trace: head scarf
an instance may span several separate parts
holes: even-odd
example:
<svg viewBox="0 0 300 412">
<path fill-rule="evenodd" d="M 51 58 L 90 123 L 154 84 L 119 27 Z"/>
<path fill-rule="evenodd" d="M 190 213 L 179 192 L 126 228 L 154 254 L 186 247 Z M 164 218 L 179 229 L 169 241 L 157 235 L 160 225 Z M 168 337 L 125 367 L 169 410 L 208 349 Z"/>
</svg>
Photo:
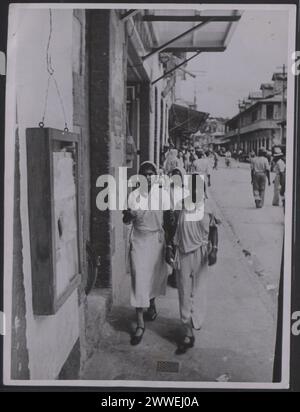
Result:
<svg viewBox="0 0 300 412">
<path fill-rule="evenodd" d="M 139 168 L 139 174 L 143 174 L 144 171 L 148 168 L 152 169 L 154 172 L 154 174 L 157 174 L 157 167 L 154 162 L 149 161 L 146 161 L 142 162 Z"/>
<path fill-rule="evenodd" d="M 172 175 L 173 175 L 175 171 L 179 171 L 182 178 L 183 180 L 185 173 L 186 175 L 186 172 L 184 168 L 179 166 L 175 167 L 172 171 Z"/>
</svg>

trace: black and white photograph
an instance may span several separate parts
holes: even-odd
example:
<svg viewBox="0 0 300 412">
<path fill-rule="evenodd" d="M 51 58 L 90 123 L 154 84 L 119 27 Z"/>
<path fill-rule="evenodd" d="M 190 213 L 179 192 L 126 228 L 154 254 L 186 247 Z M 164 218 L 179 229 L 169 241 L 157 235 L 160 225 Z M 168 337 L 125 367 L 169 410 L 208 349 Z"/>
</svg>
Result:
<svg viewBox="0 0 300 412">
<path fill-rule="evenodd" d="M 4 307 L 6 330 L 4 337 L 3 376 L 5 385 L 171 388 L 250 389 L 288 389 L 290 384 L 290 358 L 294 166 L 295 88 L 298 55 L 295 51 L 297 6 L 289 4 L 102 4 L 24 3 L 10 5 L 8 23 L 5 130 L 4 255 Z"/>
</svg>

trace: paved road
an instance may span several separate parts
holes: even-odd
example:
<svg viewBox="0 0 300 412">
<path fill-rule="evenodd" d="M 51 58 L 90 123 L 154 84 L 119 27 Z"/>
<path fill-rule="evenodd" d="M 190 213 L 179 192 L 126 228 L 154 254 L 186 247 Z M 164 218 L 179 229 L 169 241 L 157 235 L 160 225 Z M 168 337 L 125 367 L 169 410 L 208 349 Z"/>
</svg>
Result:
<svg viewBox="0 0 300 412">
<path fill-rule="evenodd" d="M 276 323 L 274 314 L 276 307 L 276 292 L 266 286 L 271 285 L 277 288 L 281 247 L 280 237 L 282 232 L 282 209 L 270 207 L 270 193 L 267 197 L 266 209 L 255 210 L 249 184 L 249 172 L 246 166 L 224 170 L 221 161 L 220 168 L 214 175 L 211 195 L 216 201 L 216 208 L 224 223 L 220 227 L 220 247 L 217 265 L 211 268 L 208 289 L 208 310 L 206 321 L 201 331 L 197 334 L 195 347 L 183 355 L 175 355 L 177 339 L 181 332 L 179 319 L 177 289 L 168 288 L 166 297 L 157 300 L 159 315 L 155 322 L 148 323 L 142 343 L 134 348 L 129 343 L 129 333 L 134 327 L 134 310 L 130 306 L 114 308 L 104 328 L 99 347 L 86 364 L 82 374 L 82 379 L 101 380 L 125 380 L 203 382 L 215 382 L 219 379 L 231 382 L 271 382 L 275 339 Z M 173 367 L 178 367 L 178 372 L 162 372 L 157 370 L 158 361 L 170 362 Z M 271 261 L 276 254 L 276 262 Z M 260 274 L 256 273 L 260 265 Z M 243 249 L 248 251 L 247 257 Z"/>
<path fill-rule="evenodd" d="M 233 162 L 231 169 L 225 168 L 224 159 L 221 159 L 219 163 L 219 169 L 213 172 L 211 193 L 234 234 L 235 240 L 240 246 L 250 266 L 258 278 L 260 282 L 272 297 L 273 303 L 272 311 L 275 317 L 276 312 L 277 296 L 279 280 L 284 226 L 284 222 L 283 207 L 272 207 L 273 185 L 267 187 L 266 192 L 265 206 L 261 209 L 256 209 L 250 183 L 250 164 Z M 274 176 L 272 173 L 271 182 Z"/>
</svg>

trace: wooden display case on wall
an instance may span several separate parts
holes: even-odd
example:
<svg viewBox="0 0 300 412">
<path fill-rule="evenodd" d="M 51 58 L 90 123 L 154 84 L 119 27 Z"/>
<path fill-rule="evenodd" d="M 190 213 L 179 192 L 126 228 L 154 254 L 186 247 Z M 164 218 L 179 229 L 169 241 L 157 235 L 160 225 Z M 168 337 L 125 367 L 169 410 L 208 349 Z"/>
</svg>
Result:
<svg viewBox="0 0 300 412">
<path fill-rule="evenodd" d="M 35 315 L 54 315 L 76 288 L 80 281 L 79 225 L 79 168 L 80 162 L 79 135 L 50 128 L 30 128 L 26 130 L 27 159 L 28 204 L 30 237 L 33 311 Z"/>
</svg>

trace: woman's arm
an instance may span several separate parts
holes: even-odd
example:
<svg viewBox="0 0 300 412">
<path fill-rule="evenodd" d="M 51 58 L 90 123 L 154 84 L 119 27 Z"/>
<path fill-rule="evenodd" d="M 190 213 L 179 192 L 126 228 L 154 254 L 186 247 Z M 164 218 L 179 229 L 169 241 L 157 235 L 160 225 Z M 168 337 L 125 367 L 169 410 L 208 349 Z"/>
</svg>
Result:
<svg viewBox="0 0 300 412">
<path fill-rule="evenodd" d="M 216 263 L 217 261 L 218 241 L 218 230 L 217 223 L 218 223 L 217 219 L 213 216 L 212 215 L 209 228 L 209 232 L 208 239 L 212 246 L 211 251 L 208 257 L 208 263 L 210 266 Z"/>
<path fill-rule="evenodd" d="M 174 261 L 175 256 L 175 252 L 174 237 L 176 232 L 178 220 L 178 213 L 175 212 L 177 211 L 172 210 L 168 210 L 163 212 L 163 225 L 165 233 L 166 250 L 166 254 L 165 258 L 167 263 L 171 265 Z"/>
</svg>

